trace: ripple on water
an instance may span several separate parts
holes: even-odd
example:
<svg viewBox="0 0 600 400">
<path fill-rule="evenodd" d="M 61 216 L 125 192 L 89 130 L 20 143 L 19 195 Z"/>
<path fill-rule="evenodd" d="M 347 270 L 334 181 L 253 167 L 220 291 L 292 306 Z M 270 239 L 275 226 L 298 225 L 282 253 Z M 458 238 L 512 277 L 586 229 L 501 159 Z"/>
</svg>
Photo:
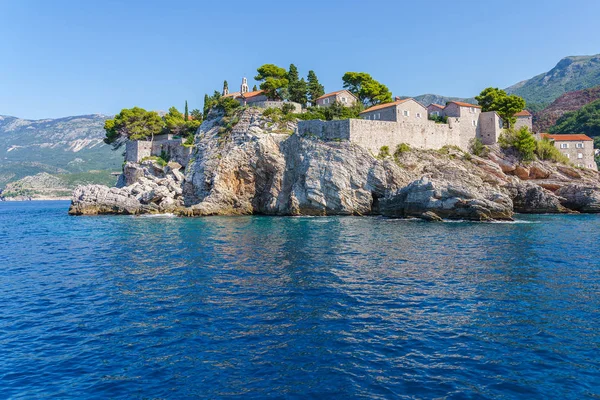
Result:
<svg viewBox="0 0 600 400">
<path fill-rule="evenodd" d="M 597 355 L 600 344 L 600 251 L 596 241 L 600 218 L 596 216 L 518 216 L 517 221 L 490 224 L 461 221 L 444 225 L 380 218 L 281 218 L 253 217 L 184 219 L 166 215 L 143 217 L 68 217 L 65 202 L 0 204 L 0 355 L 0 398 L 151 398 L 222 397 L 266 398 L 309 397 L 346 398 L 580 398 L 600 396 L 600 364 Z"/>
</svg>

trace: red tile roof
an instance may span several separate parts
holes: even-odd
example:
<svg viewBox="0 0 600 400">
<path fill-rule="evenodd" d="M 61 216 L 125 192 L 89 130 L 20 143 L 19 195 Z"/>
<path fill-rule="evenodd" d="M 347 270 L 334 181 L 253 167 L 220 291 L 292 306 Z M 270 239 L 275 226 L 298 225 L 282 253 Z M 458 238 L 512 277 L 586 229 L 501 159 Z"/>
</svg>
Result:
<svg viewBox="0 0 600 400">
<path fill-rule="evenodd" d="M 456 104 L 461 107 L 468 107 L 481 108 L 481 106 L 475 105 L 469 103 L 457 101 L 449 101 L 446 106 L 449 104 L 453 103 Z"/>
<path fill-rule="evenodd" d="M 584 134 L 555 134 L 541 133 L 542 138 L 547 139 L 552 139 L 556 141 L 593 141 L 593 139 Z"/>
<path fill-rule="evenodd" d="M 446 107 L 435 103 L 432 103 L 427 107 L 432 106 L 442 109 Z"/>
<path fill-rule="evenodd" d="M 409 98 L 405 99 L 399 100 L 389 103 L 386 103 L 377 105 L 369 108 L 359 113 L 360 114 L 361 114 L 378 110 L 394 106 L 396 106 L 405 102 L 409 100 L 414 100 L 415 99 Z"/>
<path fill-rule="evenodd" d="M 242 94 L 242 97 L 247 99 L 248 98 L 254 97 L 257 96 L 264 94 L 264 90 L 256 90 L 258 91 L 247 92 Z"/>
<path fill-rule="evenodd" d="M 329 93 L 323 95 L 318 98 L 317 99 L 317 100 L 325 98 L 338 94 L 342 92 L 346 92 L 352 96 L 356 98 L 356 96 L 346 89 L 342 89 L 344 90 L 341 90 Z"/>
<path fill-rule="evenodd" d="M 526 109 L 515 114 L 516 117 L 520 117 L 524 116 L 528 117 L 533 115 L 528 111 Z"/>
<path fill-rule="evenodd" d="M 232 93 L 227 93 L 229 94 L 222 96 L 225 97 L 235 97 L 241 95 L 241 92 L 230 92 Z"/>
</svg>

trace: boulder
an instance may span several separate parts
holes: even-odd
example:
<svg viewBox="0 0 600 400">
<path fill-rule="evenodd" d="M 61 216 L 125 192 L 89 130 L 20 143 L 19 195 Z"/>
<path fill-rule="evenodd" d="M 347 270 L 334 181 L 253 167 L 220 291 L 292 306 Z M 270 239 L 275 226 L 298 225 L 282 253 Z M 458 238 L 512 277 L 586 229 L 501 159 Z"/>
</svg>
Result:
<svg viewBox="0 0 600 400">
<path fill-rule="evenodd" d="M 600 187 L 596 186 L 576 184 L 569 184 L 557 190 L 556 194 L 565 199 L 561 202 L 567 208 L 581 212 L 588 213 L 596 213 L 600 212 Z"/>
<path fill-rule="evenodd" d="M 538 163 L 533 163 L 529 168 L 529 178 L 532 179 L 546 179 L 551 176 L 551 172 Z"/>
<path fill-rule="evenodd" d="M 514 211 L 518 213 L 567 213 L 572 211 L 563 206 L 561 203 L 564 199 L 557 196 L 553 193 L 535 184 L 522 183 L 520 184 L 507 185 L 506 188 L 508 189 L 512 199 Z"/>
<path fill-rule="evenodd" d="M 72 203 L 69 210 L 69 214 L 74 215 L 118 214 L 139 214 L 142 210 L 142 205 L 136 198 L 123 189 L 115 188 L 111 188 L 101 185 L 87 185 L 76 188 L 72 197 Z"/>
<path fill-rule="evenodd" d="M 434 182 L 425 177 L 411 183 L 407 186 L 381 200 L 380 209 L 383 215 L 394 217 L 414 217 L 421 218 L 426 215 L 449 219 L 463 219 L 483 221 L 496 219 L 503 220 L 510 220 L 512 216 L 512 202 L 508 196 L 500 193 L 495 193 L 485 196 L 468 187 L 452 185 L 446 182 Z"/>
<path fill-rule="evenodd" d="M 530 175 L 530 171 L 528 168 L 518 165 L 517 165 L 513 173 L 520 179 L 523 180 L 528 180 Z"/>
</svg>

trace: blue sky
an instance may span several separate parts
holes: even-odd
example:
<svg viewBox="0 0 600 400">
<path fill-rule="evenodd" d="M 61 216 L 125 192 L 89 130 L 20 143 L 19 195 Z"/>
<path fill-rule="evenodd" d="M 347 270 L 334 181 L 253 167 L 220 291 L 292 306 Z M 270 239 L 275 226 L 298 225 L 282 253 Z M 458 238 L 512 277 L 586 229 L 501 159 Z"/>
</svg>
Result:
<svg viewBox="0 0 600 400">
<path fill-rule="evenodd" d="M 402 1 L 305 0 L 293 2 L 281 1 L 122 1 L 0 0 L 0 114 L 34 119 L 94 113 L 113 114 L 124 108 L 135 106 L 164 111 L 173 104 L 181 109 L 186 98 L 191 108 L 201 108 L 203 95 L 221 87 L 224 79 L 235 89 L 245 74 L 251 82 L 257 67 L 265 63 L 274 63 L 286 68 L 293 62 L 303 75 L 313 68 L 328 92 L 342 88 L 341 76 L 347 71 L 365 71 L 389 87 L 395 95 L 416 95 L 427 93 L 466 97 L 473 96 L 487 86 L 505 87 L 550 69 L 564 56 L 600 54 L 599 0 L 547 1 L 484 1 L 456 0 L 410 3 Z"/>
</svg>

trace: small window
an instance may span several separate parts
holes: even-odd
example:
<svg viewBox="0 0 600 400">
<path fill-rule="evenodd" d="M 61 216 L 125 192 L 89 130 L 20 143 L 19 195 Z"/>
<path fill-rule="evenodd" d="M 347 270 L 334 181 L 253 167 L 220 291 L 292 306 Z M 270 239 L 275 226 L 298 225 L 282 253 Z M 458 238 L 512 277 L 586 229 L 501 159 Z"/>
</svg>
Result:
<svg viewBox="0 0 600 400">
<path fill-rule="evenodd" d="M 570 154 L 566 153 L 563 154 L 567 156 L 566 157 L 570 159 Z"/>
<path fill-rule="evenodd" d="M 347 103 L 347 101 L 346 97 L 342 97 L 341 100 L 342 103 Z"/>
<path fill-rule="evenodd" d="M 584 148 L 584 144 L 582 143 L 577 143 L 576 147 L 579 148 Z"/>
<path fill-rule="evenodd" d="M 577 155 L 578 159 L 582 159 L 583 158 L 583 154 L 582 153 L 578 153 L 578 157 Z"/>
<path fill-rule="evenodd" d="M 325 98 L 327 99 L 324 99 L 324 104 L 329 104 L 329 98 Z"/>
<path fill-rule="evenodd" d="M 380 114 L 381 113 L 377 113 L 376 115 L 376 119 L 381 119 Z"/>
<path fill-rule="evenodd" d="M 432 114 L 438 116 L 439 116 L 439 111 L 433 111 Z"/>
<path fill-rule="evenodd" d="M 472 113 L 476 112 L 475 111 L 474 107 L 470 107 L 470 112 Z"/>
<path fill-rule="evenodd" d="M 421 113 L 416 113 L 416 117 L 419 118 L 421 118 Z"/>
<path fill-rule="evenodd" d="M 477 126 L 477 122 L 474 120 L 472 120 L 472 124 L 475 128 Z"/>
<path fill-rule="evenodd" d="M 560 146 L 561 149 L 565 149 L 569 148 L 568 143 L 561 143 Z"/>
<path fill-rule="evenodd" d="M 403 110 L 403 116 L 408 117 L 410 115 L 408 110 Z"/>
</svg>

